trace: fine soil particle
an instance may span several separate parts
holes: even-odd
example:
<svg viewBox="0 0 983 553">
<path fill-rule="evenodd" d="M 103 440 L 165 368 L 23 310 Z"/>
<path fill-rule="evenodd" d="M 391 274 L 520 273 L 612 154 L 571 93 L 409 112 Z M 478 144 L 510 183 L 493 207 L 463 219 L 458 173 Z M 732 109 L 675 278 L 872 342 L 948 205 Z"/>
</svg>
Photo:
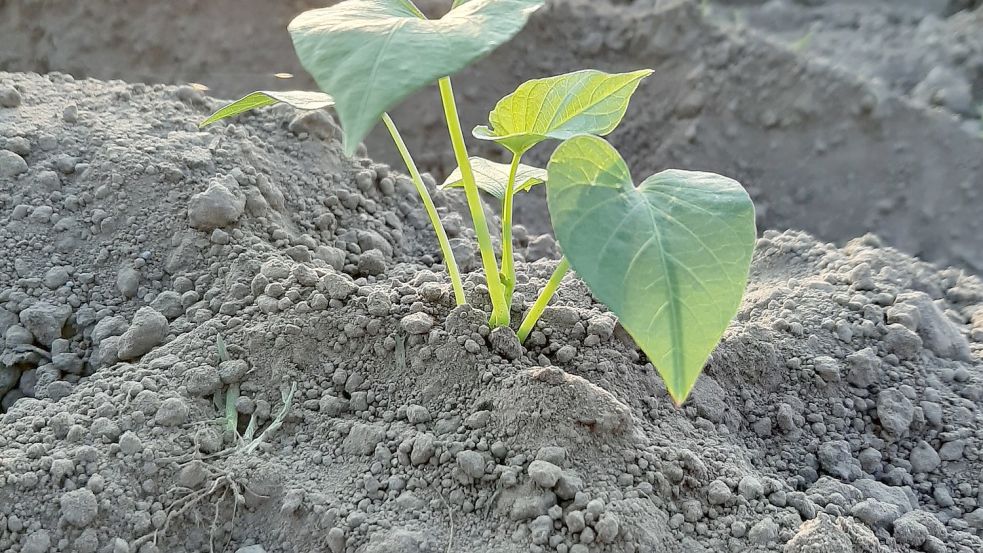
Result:
<svg viewBox="0 0 983 553">
<path fill-rule="evenodd" d="M 0 550 L 27 552 L 377 552 L 472 551 L 585 553 L 687 551 L 974 552 L 983 550 L 983 416 L 983 282 L 956 269 L 942 269 L 900 253 L 868 234 L 837 248 L 803 233 L 767 231 L 758 243 L 745 302 L 685 405 L 674 408 L 656 371 L 612 316 L 572 274 L 523 347 L 508 331 L 489 331 L 482 275 L 464 275 L 471 306 L 456 306 L 425 217 L 405 177 L 367 158 L 345 158 L 334 135 L 303 131 L 291 109 L 275 108 L 200 132 L 195 125 L 217 103 L 189 89 L 0 72 L 0 85 L 17 89 L 20 104 L 0 110 L 0 147 L 16 147 L 28 169 L 0 182 L 0 321 L 3 338 L 0 360 Z M 556 261 L 519 262 L 513 320 L 518 320 L 549 277 Z M 438 206 L 454 198 L 436 192 Z"/>
</svg>

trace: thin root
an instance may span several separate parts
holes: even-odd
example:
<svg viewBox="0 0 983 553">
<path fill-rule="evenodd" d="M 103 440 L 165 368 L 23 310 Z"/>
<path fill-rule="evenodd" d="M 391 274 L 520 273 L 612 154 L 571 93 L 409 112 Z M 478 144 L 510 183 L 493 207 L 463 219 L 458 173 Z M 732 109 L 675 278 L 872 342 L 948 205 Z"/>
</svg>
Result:
<svg viewBox="0 0 983 553">
<path fill-rule="evenodd" d="M 233 526 L 237 512 L 237 506 L 240 501 L 244 501 L 244 497 L 242 492 L 243 486 L 234 481 L 232 473 L 226 473 L 216 477 L 209 488 L 196 491 L 191 491 L 186 488 L 174 487 L 169 491 L 188 490 L 187 494 L 177 499 L 167 510 L 166 518 L 163 527 L 141 537 L 134 542 L 133 547 L 138 548 L 144 543 L 152 539 L 155 546 L 160 536 L 165 534 L 173 520 L 183 515 L 207 498 L 217 493 L 220 489 L 223 493 L 215 505 L 215 516 L 212 523 L 210 535 L 210 550 L 214 553 L 213 537 L 217 530 L 217 525 L 220 512 L 220 506 L 230 491 L 233 495 Z"/>
<path fill-rule="evenodd" d="M 447 509 L 449 518 L 449 535 L 446 553 L 450 553 L 452 549 L 453 540 L 455 531 L 454 526 L 453 512 L 450 506 L 441 493 L 437 491 L 438 496 Z"/>
</svg>

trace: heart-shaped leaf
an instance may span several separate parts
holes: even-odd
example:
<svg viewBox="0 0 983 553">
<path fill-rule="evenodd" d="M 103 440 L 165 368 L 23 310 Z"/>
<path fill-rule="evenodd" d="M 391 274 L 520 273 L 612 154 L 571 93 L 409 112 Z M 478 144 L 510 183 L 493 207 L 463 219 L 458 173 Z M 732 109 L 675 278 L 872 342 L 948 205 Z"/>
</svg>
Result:
<svg viewBox="0 0 983 553">
<path fill-rule="evenodd" d="M 613 147 L 599 137 L 583 135 L 572 138 L 559 146 L 548 164 L 548 204 L 556 237 L 576 273 L 588 284 L 594 295 L 611 309 L 660 372 L 675 403 L 685 401 L 706 361 L 738 309 L 745 288 L 756 236 L 754 206 L 739 182 L 713 173 L 669 170 L 654 174 L 636 188 L 624 161 Z"/>
<path fill-rule="evenodd" d="M 520 155 L 543 140 L 550 139 L 566 139 L 578 134 L 606 135 L 613 131 L 623 118 L 629 101 L 642 79 L 654 71 L 645 69 L 627 73 L 610 74 L 595 70 L 585 70 L 547 78 L 530 80 L 519 86 L 516 90 L 499 101 L 488 117 L 492 127 L 476 126 L 472 133 L 476 138 L 496 141 L 511 151 Z"/>
<path fill-rule="evenodd" d="M 408 0 L 346 0 L 329 7 L 304 12 L 292 21 L 288 28 L 300 61 L 322 89 L 336 100 L 336 109 L 343 128 L 345 149 L 350 154 L 384 113 L 416 90 L 455 73 L 507 41 L 523 27 L 531 14 L 546 0 L 471 0 L 455 8 L 438 20 L 429 20 Z"/>
<path fill-rule="evenodd" d="M 472 155 L 470 159 L 477 187 L 500 200 L 504 200 L 510 171 L 510 165 L 495 162 Z M 547 172 L 543 169 L 519 163 L 516 174 L 514 192 L 520 192 L 529 190 L 534 186 L 546 182 Z M 446 179 L 441 188 L 463 187 L 463 181 L 460 168 L 456 168 Z"/>
<path fill-rule="evenodd" d="M 234 116 L 250 110 L 280 103 L 285 103 L 302 110 L 316 110 L 334 105 L 334 100 L 328 95 L 320 92 L 302 91 L 258 91 L 249 94 L 238 100 L 219 109 L 199 124 L 200 129 L 220 120 Z"/>
</svg>

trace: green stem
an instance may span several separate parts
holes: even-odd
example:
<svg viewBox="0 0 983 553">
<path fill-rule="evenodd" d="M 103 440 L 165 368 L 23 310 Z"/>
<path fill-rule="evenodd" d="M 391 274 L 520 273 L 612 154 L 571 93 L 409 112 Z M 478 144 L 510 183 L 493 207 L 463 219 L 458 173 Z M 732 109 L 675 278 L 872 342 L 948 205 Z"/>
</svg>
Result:
<svg viewBox="0 0 983 553">
<path fill-rule="evenodd" d="M 532 330 L 555 293 L 563 279 L 570 266 L 566 257 L 563 257 L 558 264 L 546 285 L 522 322 L 517 335 L 520 342 L 524 341 Z"/>
<path fill-rule="evenodd" d="M 230 386 L 225 399 L 225 411 L 226 429 L 234 435 L 237 435 L 238 419 L 238 413 L 236 407 L 236 403 L 240 394 L 240 387 L 238 383 L 233 383 Z"/>
<path fill-rule="evenodd" d="M 520 153 L 513 155 L 502 208 L 502 278 L 505 289 L 505 296 L 507 304 L 511 307 L 513 294 L 516 281 L 513 250 L 512 227 L 513 198 L 517 171 L 521 157 Z"/>
<path fill-rule="evenodd" d="M 466 299 L 463 286 L 456 259 L 452 250 L 445 230 L 441 222 L 435 206 L 418 169 L 393 121 L 388 113 L 384 113 L 382 118 L 409 172 L 413 183 L 423 202 L 426 212 L 435 231 L 444 262 L 451 280 L 457 305 L 462 305 L 466 303 Z"/>
<path fill-rule="evenodd" d="M 476 234 L 492 306 L 492 311 L 489 323 L 492 327 L 508 326 L 510 316 L 499 274 L 498 265 L 484 213 L 483 206 L 477 187 L 464 140 L 451 83 L 449 76 L 439 80 L 439 87 L 448 129 L 457 163 L 461 171 L 464 188 Z"/>
</svg>

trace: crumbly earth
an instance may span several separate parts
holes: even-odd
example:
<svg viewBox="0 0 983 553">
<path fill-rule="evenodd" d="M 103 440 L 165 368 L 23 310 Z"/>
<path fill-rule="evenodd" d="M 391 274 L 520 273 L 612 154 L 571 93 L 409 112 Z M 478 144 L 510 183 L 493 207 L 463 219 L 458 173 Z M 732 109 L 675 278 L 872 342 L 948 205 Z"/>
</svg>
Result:
<svg viewBox="0 0 983 553">
<path fill-rule="evenodd" d="M 800 232 L 766 232 L 758 244 L 746 299 L 687 404 L 673 406 L 655 369 L 583 283 L 571 275 L 523 348 L 510 330 L 488 331 L 482 275 L 470 271 L 465 281 L 473 307 L 456 307 L 424 217 L 404 176 L 368 159 L 342 157 L 331 116 L 277 108 L 199 132 L 195 124 L 215 103 L 189 88 L 78 81 L 64 75 L 0 74 L 0 88 L 16 90 L 17 105 L 0 108 L 0 233 L 6 255 L 0 261 L 0 383 L 5 386 L 0 424 L 0 550 L 15 552 L 401 552 L 473 551 L 582 553 L 688 551 L 878 552 L 911 551 L 968 553 L 983 550 L 983 281 L 956 269 L 941 269 L 891 249 L 869 234 L 839 248 Z M 516 320 L 553 270 L 541 238 L 522 236 L 519 253 L 537 262 L 520 262 Z M 463 258 L 467 251 L 459 217 L 443 208 Z"/>
<path fill-rule="evenodd" d="M 525 80 L 586 68 L 621 71 L 650 67 L 656 71 L 636 93 L 624 124 L 611 136 L 638 180 L 668 167 L 711 170 L 740 180 L 756 200 L 761 228 L 801 229 L 838 244 L 871 231 L 890 244 L 923 259 L 983 272 L 983 218 L 978 217 L 983 181 L 983 118 L 972 115 L 983 100 L 983 9 L 976 0 L 632 0 L 549 0 L 517 38 L 454 79 L 465 125 L 483 124 L 495 102 Z M 299 11 L 329 3 L 322 0 L 176 0 L 152 5 L 91 0 L 53 11 L 36 2 L 0 3 L 0 70 L 70 72 L 78 77 L 123 78 L 132 82 L 202 82 L 221 97 L 234 98 L 256 89 L 314 87 L 297 61 L 284 26 Z M 440 177 L 455 169 L 434 89 L 415 95 L 392 114 L 421 166 Z M 516 206 L 516 220 L 535 234 L 551 232 L 541 189 L 525 196 Z M 366 140 L 372 157 L 402 167 L 389 138 L 382 130 Z M 547 144 L 528 154 L 526 162 L 544 164 L 553 148 Z M 476 153 L 501 159 L 501 149 L 489 144 L 473 144 Z M 419 1 L 433 15 L 439 15 L 450 0 Z M 296 77 L 285 81 L 272 76 L 281 71 Z"/>
</svg>

